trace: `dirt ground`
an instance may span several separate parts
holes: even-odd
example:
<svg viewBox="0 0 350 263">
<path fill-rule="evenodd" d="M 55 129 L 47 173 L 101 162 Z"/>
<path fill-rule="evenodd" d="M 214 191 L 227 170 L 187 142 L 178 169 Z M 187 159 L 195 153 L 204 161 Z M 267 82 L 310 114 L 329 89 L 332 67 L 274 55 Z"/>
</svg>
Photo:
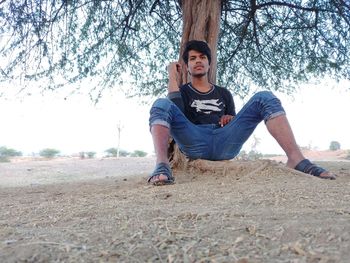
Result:
<svg viewBox="0 0 350 263">
<path fill-rule="evenodd" d="M 176 185 L 156 187 L 145 184 L 147 176 L 152 170 L 154 158 L 126 158 L 121 159 L 87 160 L 25 161 L 0 164 L 0 262 L 240 262 L 313 262 L 317 263 L 350 262 L 350 162 L 335 160 L 318 162 L 338 175 L 337 181 L 323 180 L 285 168 L 283 164 L 271 160 L 210 162 L 196 161 L 189 164 L 186 171 L 175 171 Z"/>
</svg>

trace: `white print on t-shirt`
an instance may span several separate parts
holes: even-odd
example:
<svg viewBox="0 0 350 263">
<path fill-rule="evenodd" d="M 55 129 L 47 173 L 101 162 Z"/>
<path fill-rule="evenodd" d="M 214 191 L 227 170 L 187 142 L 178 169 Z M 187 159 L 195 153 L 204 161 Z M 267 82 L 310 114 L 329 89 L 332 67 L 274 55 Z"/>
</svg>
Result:
<svg viewBox="0 0 350 263">
<path fill-rule="evenodd" d="M 213 99 L 209 100 L 195 100 L 191 103 L 191 107 L 196 108 L 197 113 L 198 112 L 202 112 L 206 114 L 210 114 L 213 111 L 219 111 L 223 110 L 218 107 L 218 106 L 222 105 L 222 102 L 218 103 L 218 100 L 220 99 Z"/>
</svg>

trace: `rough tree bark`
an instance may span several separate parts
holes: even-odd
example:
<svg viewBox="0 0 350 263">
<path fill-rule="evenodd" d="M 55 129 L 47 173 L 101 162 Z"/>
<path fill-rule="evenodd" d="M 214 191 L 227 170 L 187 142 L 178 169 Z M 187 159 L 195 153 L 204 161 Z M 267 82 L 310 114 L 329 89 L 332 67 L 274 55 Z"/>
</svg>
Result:
<svg viewBox="0 0 350 263">
<path fill-rule="evenodd" d="M 180 56 L 181 57 L 185 44 L 190 40 L 202 40 L 206 41 L 211 49 L 212 53 L 212 60 L 209 75 L 209 80 L 214 84 L 216 80 L 217 54 L 217 46 L 220 26 L 221 4 L 221 0 L 182 0 L 183 26 L 183 31 L 181 43 Z M 182 83 L 186 83 L 190 81 L 187 71 L 183 66 Z"/>
<path fill-rule="evenodd" d="M 190 82 L 190 77 L 188 74 L 186 66 L 181 58 L 185 44 L 190 40 L 202 40 L 207 42 L 212 52 L 212 57 L 209 74 L 209 81 L 215 85 L 216 80 L 217 58 L 217 46 L 220 26 L 221 4 L 222 0 L 182 0 L 183 28 L 182 40 L 181 41 L 180 56 L 179 60 L 182 65 L 183 70 L 180 82 L 179 84 Z M 173 169 L 180 168 L 187 168 L 187 160 L 183 154 L 179 150 L 175 143 L 171 141 L 169 149 L 169 158 Z"/>
</svg>

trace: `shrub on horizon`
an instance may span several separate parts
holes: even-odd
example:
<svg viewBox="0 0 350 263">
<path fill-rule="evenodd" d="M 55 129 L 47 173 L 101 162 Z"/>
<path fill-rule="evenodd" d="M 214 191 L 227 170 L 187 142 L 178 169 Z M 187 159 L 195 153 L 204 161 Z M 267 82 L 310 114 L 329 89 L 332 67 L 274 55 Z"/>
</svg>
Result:
<svg viewBox="0 0 350 263">
<path fill-rule="evenodd" d="M 148 153 L 140 150 L 136 150 L 129 156 L 134 157 L 145 157 L 147 154 Z"/>
<path fill-rule="evenodd" d="M 53 158 L 57 156 L 60 152 L 59 150 L 51 148 L 46 148 L 42 150 L 39 153 L 40 156 L 42 157 L 49 158 Z"/>
<path fill-rule="evenodd" d="M 107 153 L 107 157 L 118 157 L 118 149 L 116 148 L 110 148 L 104 151 Z M 119 157 L 127 157 L 129 154 L 130 153 L 124 150 L 120 149 L 119 152 Z"/>
<path fill-rule="evenodd" d="M 15 149 L 8 148 L 4 146 L 1 146 L 0 149 L 0 162 L 9 162 L 10 160 L 9 158 L 11 157 L 22 156 L 22 152 L 14 150 Z"/>
<path fill-rule="evenodd" d="M 333 151 L 340 150 L 341 148 L 341 146 L 339 142 L 337 141 L 331 141 L 329 148 L 329 150 Z"/>
<path fill-rule="evenodd" d="M 95 157 L 96 153 L 97 152 L 89 151 L 91 152 L 87 152 L 86 154 L 89 159 L 90 157 L 90 159 Z"/>
</svg>

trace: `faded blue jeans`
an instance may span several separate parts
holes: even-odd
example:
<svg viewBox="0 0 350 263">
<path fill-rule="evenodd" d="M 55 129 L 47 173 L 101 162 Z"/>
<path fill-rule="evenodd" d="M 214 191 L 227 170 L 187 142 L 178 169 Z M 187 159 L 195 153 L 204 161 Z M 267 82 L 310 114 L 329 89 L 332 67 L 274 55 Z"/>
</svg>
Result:
<svg viewBox="0 0 350 263">
<path fill-rule="evenodd" d="M 222 127 L 217 124 L 196 125 L 189 121 L 178 107 L 170 100 L 166 98 L 157 99 L 154 103 L 150 111 L 150 118 L 149 120 L 150 126 L 158 124 L 166 127 L 170 129 L 170 134 L 177 144 L 182 152 L 190 159 L 223 160 L 231 159 L 238 155 L 243 145 L 253 132 L 256 127 L 262 120 L 266 121 L 280 115 L 284 115 L 285 113 L 280 101 L 272 92 L 264 91 L 255 94 L 226 126 Z"/>
</svg>

